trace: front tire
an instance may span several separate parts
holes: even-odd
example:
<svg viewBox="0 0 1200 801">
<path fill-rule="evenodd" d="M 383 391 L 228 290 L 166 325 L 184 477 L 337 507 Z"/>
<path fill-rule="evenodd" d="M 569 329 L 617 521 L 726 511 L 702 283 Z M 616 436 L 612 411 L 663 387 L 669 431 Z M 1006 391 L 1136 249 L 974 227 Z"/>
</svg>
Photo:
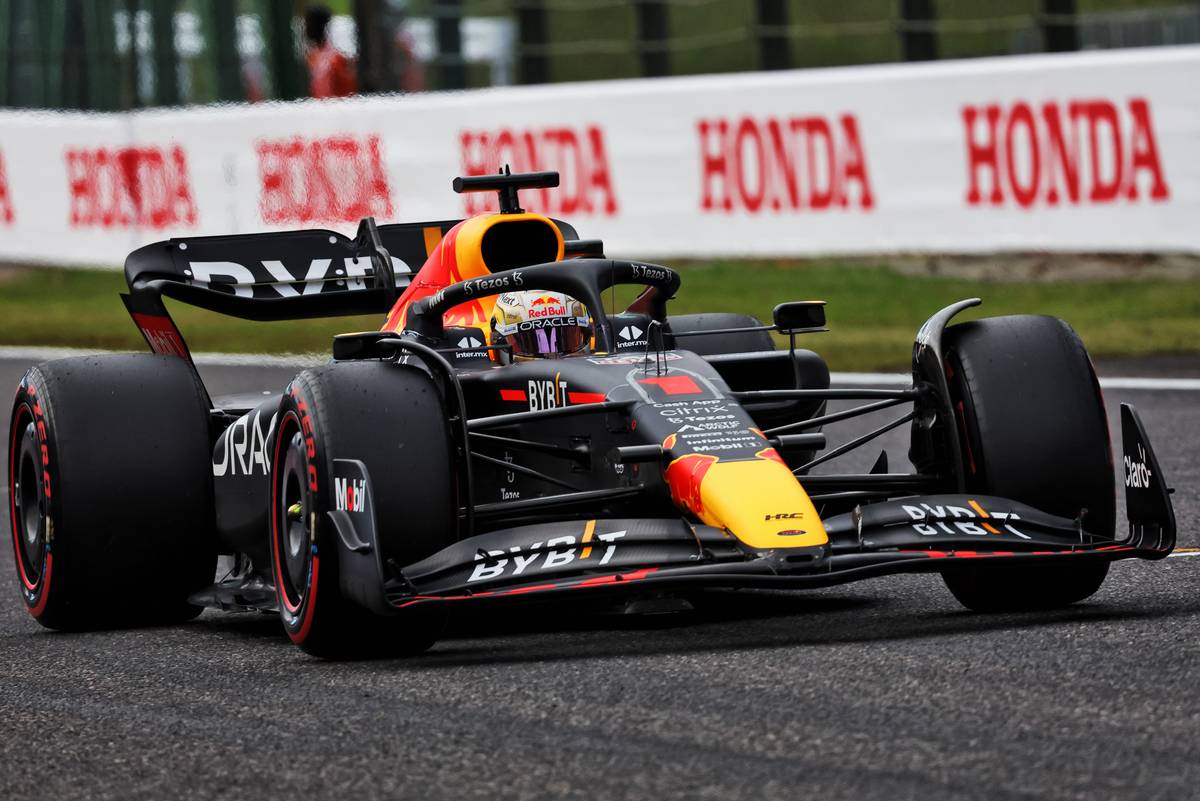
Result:
<svg viewBox="0 0 1200 801">
<path fill-rule="evenodd" d="M 376 615 L 345 597 L 339 584 L 340 539 L 325 513 L 336 508 L 333 468 L 334 459 L 357 459 L 366 465 L 375 494 L 366 501 L 375 520 L 383 564 L 408 565 L 454 542 L 457 512 L 449 428 L 438 391 L 429 376 L 418 369 L 379 362 L 331 364 L 301 373 L 291 384 L 281 406 L 272 462 L 270 529 L 273 572 L 283 625 L 292 641 L 308 654 L 331 660 L 412 655 L 429 649 L 440 630 L 440 616 L 418 609 L 387 617 Z"/>
<path fill-rule="evenodd" d="M 984 319 L 952 326 L 946 330 L 947 371 L 958 430 L 963 443 L 962 456 L 968 492 L 1005 497 L 1065 518 L 1077 518 L 1085 509 L 1084 524 L 1089 533 L 1111 538 L 1115 529 L 1115 489 L 1107 420 L 1094 369 L 1083 345 L 1069 325 L 1057 318 L 1024 315 Z M 955 598 L 969 609 L 984 612 L 1034 611 L 1062 607 L 1089 597 L 1097 591 L 1108 573 L 1108 561 L 1016 565 L 995 564 L 960 566 L 942 576 Z"/>
<path fill-rule="evenodd" d="M 697 335 L 678 338 L 676 347 L 704 356 L 739 353 L 775 351 L 776 347 L 770 332 L 761 330 L 730 333 L 707 333 L 733 328 L 753 328 L 763 326 L 762 322 L 753 316 L 734 313 L 702 313 L 685 315 L 673 315 L 668 318 L 669 330 L 674 334 L 693 333 Z"/>
<path fill-rule="evenodd" d="M 189 366 L 177 358 L 145 353 L 59 359 L 29 369 L 19 385 L 10 422 L 9 453 L 10 519 L 21 595 L 34 618 L 47 628 L 67 630 L 177 622 L 195 617 L 202 609 L 187 602 L 189 595 L 213 582 L 215 556 L 208 404 L 202 388 Z"/>
</svg>

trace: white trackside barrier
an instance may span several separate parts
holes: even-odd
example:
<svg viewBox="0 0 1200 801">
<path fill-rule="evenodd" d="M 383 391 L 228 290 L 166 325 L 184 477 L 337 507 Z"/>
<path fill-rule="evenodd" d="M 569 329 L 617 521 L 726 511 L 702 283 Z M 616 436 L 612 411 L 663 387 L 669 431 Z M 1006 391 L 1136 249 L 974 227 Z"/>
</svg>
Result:
<svg viewBox="0 0 1200 801">
<path fill-rule="evenodd" d="M 572 221 L 583 236 L 604 238 L 609 252 L 648 258 L 682 256 L 770 256 L 901 252 L 982 253 L 998 251 L 1200 252 L 1200 46 L 863 67 L 498 89 L 456 93 L 152 111 L 121 115 L 0 112 L 0 260 L 118 266 L 131 248 L 164 237 L 324 226 L 352 234 L 358 217 L 372 214 L 379 222 L 448 219 L 486 210 L 493 197 L 453 195 L 451 177 L 489 172 L 508 162 L 515 171 L 558 169 L 562 187 L 522 193 L 524 206 Z"/>
</svg>

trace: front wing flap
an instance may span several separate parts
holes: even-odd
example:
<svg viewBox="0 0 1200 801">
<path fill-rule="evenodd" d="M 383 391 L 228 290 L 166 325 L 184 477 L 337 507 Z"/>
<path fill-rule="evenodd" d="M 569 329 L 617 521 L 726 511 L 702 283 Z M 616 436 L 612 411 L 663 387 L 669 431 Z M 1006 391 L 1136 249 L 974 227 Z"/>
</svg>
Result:
<svg viewBox="0 0 1200 801">
<path fill-rule="evenodd" d="M 1115 541 L 1090 534 L 1078 521 L 1049 515 L 1022 504 L 987 496 L 939 495 L 874 504 L 824 521 L 831 540 L 827 546 L 754 551 L 723 530 L 678 519 L 598 520 L 525 526 L 482 534 L 451 546 L 426 560 L 404 569 L 405 587 L 391 586 L 386 597 L 396 608 L 427 602 L 543 598 L 580 590 L 628 593 L 687 587 L 720 587 L 817 588 L 894 573 L 945 571 L 969 560 L 1043 561 L 1053 559 L 1088 559 L 1155 558 L 1159 553 L 1132 539 Z"/>
<path fill-rule="evenodd" d="M 561 521 L 506 528 L 466 538 L 419 562 L 394 572 L 386 581 L 376 551 L 374 521 L 345 514 L 336 521 L 343 545 L 358 558 L 342 562 L 356 567 L 355 576 L 343 576 L 344 585 L 356 584 L 358 601 L 380 612 L 427 603 L 515 598 L 544 599 L 579 591 L 630 593 L 692 587 L 757 587 L 792 589 L 824 587 L 887 574 L 954 570 L 957 565 L 988 559 L 1013 563 L 1069 559 L 1076 560 L 1158 559 L 1168 554 L 1175 544 L 1175 521 L 1167 486 L 1135 409 L 1123 404 L 1122 416 L 1128 535 L 1120 540 L 1087 531 L 1086 509 L 1075 519 L 1058 517 L 1014 501 L 991 496 L 956 494 L 913 497 L 867 505 L 823 521 L 830 542 L 816 547 L 753 549 L 722 529 L 676 518 Z M 349 477 L 360 479 L 370 492 L 370 480 L 362 463 L 338 462 Z M 364 592 L 373 568 L 378 571 L 378 591 Z"/>
</svg>

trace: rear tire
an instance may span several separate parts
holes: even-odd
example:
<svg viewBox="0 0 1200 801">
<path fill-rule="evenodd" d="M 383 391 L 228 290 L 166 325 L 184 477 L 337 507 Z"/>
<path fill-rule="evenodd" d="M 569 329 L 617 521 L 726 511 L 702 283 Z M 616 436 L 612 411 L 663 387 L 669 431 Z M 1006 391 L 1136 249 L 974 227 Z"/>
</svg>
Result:
<svg viewBox="0 0 1200 801">
<path fill-rule="evenodd" d="M 38 622 L 51 629 L 70 630 L 177 622 L 195 617 L 202 609 L 187 602 L 189 595 L 213 582 L 215 563 L 209 411 L 204 391 L 188 364 L 176 358 L 147 353 L 63 359 L 30 368 L 19 385 L 11 419 L 9 443 L 10 517 L 19 583 L 25 603 Z"/>
<path fill-rule="evenodd" d="M 340 539 L 325 513 L 334 508 L 333 459 L 356 459 L 366 464 L 374 492 L 367 500 L 375 520 L 384 564 L 410 565 L 454 542 L 457 512 L 449 426 L 437 388 L 428 375 L 418 369 L 379 362 L 332 364 L 303 372 L 294 379 L 281 405 L 272 468 L 270 527 L 273 571 L 282 620 L 290 639 L 308 654 L 329 659 L 355 659 L 418 654 L 432 646 L 441 628 L 441 615 L 423 610 L 408 610 L 396 616 L 379 616 L 343 596 L 339 583 Z"/>
<path fill-rule="evenodd" d="M 702 356 L 738 353 L 772 351 L 777 349 L 769 331 L 749 331 L 738 333 L 719 333 L 682 337 L 676 341 L 676 348 L 690 351 Z M 733 328 L 762 327 L 762 322 L 752 316 L 732 313 L 703 313 L 688 315 L 674 315 L 667 318 L 672 334 L 711 331 Z"/>
<path fill-rule="evenodd" d="M 946 329 L 947 371 L 959 434 L 963 441 L 963 462 L 968 492 L 1009 498 L 1062 517 L 1075 518 L 1085 509 L 1084 526 L 1090 533 L 1112 538 L 1115 527 L 1115 489 L 1107 418 L 1095 373 L 1083 344 L 1070 326 L 1057 318 L 1024 315 L 993 318 L 959 324 Z M 1088 561 L 1075 564 L 969 565 L 944 573 L 944 581 L 957 600 L 969 609 L 984 612 L 1029 611 L 1062 607 L 1089 597 L 1099 589 L 1109 569 L 1107 561 Z"/>
</svg>

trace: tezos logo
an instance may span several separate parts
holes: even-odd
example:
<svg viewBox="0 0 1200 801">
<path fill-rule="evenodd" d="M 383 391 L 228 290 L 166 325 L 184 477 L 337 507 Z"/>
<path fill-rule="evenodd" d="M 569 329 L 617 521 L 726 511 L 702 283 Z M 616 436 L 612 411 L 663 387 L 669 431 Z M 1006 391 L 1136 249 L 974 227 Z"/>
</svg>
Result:
<svg viewBox="0 0 1200 801">
<path fill-rule="evenodd" d="M 1127 454 L 1124 458 L 1125 478 L 1125 487 L 1145 489 L 1151 486 L 1152 473 L 1147 464 L 1147 456 L 1140 442 L 1137 447 L 1138 453 L 1138 460 L 1133 462 Z"/>
<path fill-rule="evenodd" d="M 366 511 L 366 498 L 365 479 L 351 479 L 335 477 L 334 482 L 336 511 L 361 512 Z"/>
<path fill-rule="evenodd" d="M 510 276 L 505 275 L 497 277 L 483 277 L 462 283 L 464 293 L 469 297 L 477 291 L 485 291 L 523 286 L 522 272 L 513 272 Z"/>
<path fill-rule="evenodd" d="M 668 274 L 667 270 L 663 268 L 639 264 L 632 264 L 632 276 L 636 279 L 645 279 L 655 281 L 663 281 L 667 280 Z"/>
</svg>

